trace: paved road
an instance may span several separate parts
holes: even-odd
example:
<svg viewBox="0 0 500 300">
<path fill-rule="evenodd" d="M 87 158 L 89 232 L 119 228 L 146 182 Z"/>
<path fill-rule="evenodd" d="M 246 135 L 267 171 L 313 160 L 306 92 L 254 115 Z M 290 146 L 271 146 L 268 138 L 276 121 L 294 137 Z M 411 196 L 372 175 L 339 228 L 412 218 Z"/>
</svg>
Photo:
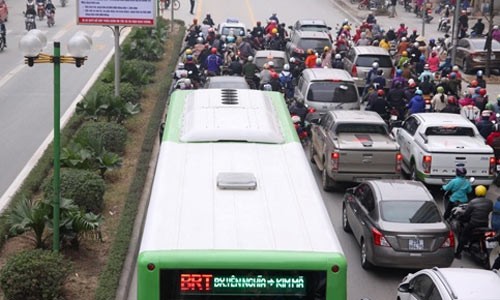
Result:
<svg viewBox="0 0 500 300">
<path fill-rule="evenodd" d="M 251 27 L 259 20 L 264 22 L 273 12 L 277 12 L 281 22 L 291 24 L 301 18 L 320 18 L 326 20 L 331 27 L 347 18 L 355 24 L 359 24 L 359 18 L 367 16 L 367 12 L 360 12 L 354 9 L 349 9 L 350 4 L 339 5 L 339 0 L 315 0 L 307 1 L 307 7 L 304 6 L 305 1 L 295 0 L 287 0 L 284 6 L 284 1 L 246 0 L 235 1 L 231 0 L 198 0 L 195 16 L 189 14 L 188 3 L 182 2 L 183 7 L 178 11 L 176 17 L 184 19 L 188 25 L 194 16 L 201 21 L 206 13 L 210 13 L 217 24 L 229 17 L 237 18 L 246 23 L 247 27 Z M 379 269 L 368 272 L 361 268 L 359 260 L 359 247 L 353 237 L 343 232 L 341 225 L 341 202 L 343 194 L 343 188 L 333 193 L 323 193 L 323 197 L 334 227 L 338 235 L 347 258 L 349 267 L 348 272 L 348 299 L 360 299 L 364 297 L 369 297 L 373 300 L 395 299 L 397 285 L 409 270 L 399 270 Z M 400 23 L 400 19 L 390 19 L 386 17 L 378 17 L 379 22 L 385 27 L 394 26 Z M 410 27 L 416 26 L 418 22 L 413 15 L 400 13 L 401 20 L 405 20 Z M 466 267 L 475 266 L 465 257 L 463 260 L 454 262 L 453 266 L 460 267 Z M 130 284 L 129 300 L 136 299 L 135 290 L 135 277 Z M 433 35 L 432 28 L 435 32 L 435 24 L 431 24 L 430 29 L 426 31 Z M 318 185 L 321 186 L 319 173 L 315 172 Z M 165 11 L 165 16 L 170 17 L 170 11 Z"/>
<path fill-rule="evenodd" d="M 8 47 L 0 55 L 0 139 L 4 147 L 0 147 L 0 164 L 2 171 L 0 178 L 0 211 L 15 191 L 17 186 L 33 166 L 52 138 L 50 137 L 53 127 L 53 64 L 37 64 L 31 68 L 24 64 L 22 54 L 18 47 L 19 39 L 25 34 L 24 17 L 22 12 L 25 8 L 24 1 L 7 0 L 9 7 L 9 20 L 6 24 L 7 28 L 7 39 Z M 61 53 L 65 55 L 68 40 L 78 31 L 83 31 L 93 38 L 93 47 L 84 66 L 77 68 L 73 65 L 63 64 L 61 70 L 61 116 L 67 111 L 75 101 L 82 93 L 88 82 L 110 54 L 113 48 L 113 35 L 111 30 L 105 27 L 97 26 L 76 26 L 76 9 L 75 2 L 71 0 L 64 9 L 56 2 L 56 9 L 55 26 L 51 28 L 47 27 L 46 21 L 37 21 L 37 28 L 41 30 L 46 34 L 48 42 L 45 53 L 53 53 L 53 41 L 61 41 Z"/>
</svg>

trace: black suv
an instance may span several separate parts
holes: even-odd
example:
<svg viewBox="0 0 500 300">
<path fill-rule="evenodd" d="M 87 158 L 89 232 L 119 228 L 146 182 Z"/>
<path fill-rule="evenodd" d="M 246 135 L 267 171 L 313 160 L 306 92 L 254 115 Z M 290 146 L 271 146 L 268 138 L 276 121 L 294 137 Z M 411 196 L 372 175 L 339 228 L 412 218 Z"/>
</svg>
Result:
<svg viewBox="0 0 500 300">
<path fill-rule="evenodd" d="M 315 50 L 318 53 L 322 53 L 325 46 L 332 48 L 332 44 L 328 33 L 320 31 L 309 31 L 295 30 L 286 45 L 286 51 L 289 58 L 293 57 L 300 58 L 302 61 L 306 56 L 306 51 L 309 49 Z"/>
</svg>

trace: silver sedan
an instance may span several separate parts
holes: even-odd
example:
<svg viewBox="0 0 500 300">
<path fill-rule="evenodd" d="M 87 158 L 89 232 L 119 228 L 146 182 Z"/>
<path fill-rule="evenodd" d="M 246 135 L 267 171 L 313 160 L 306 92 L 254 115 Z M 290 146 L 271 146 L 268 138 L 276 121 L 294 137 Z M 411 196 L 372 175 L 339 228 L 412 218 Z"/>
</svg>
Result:
<svg viewBox="0 0 500 300">
<path fill-rule="evenodd" d="M 344 231 L 351 232 L 361 247 L 360 255 L 362 268 L 368 269 L 374 266 L 380 266 L 398 268 L 413 268 L 446 267 L 450 266 L 454 258 L 454 251 L 455 241 L 453 233 L 443 219 L 439 210 L 432 196 L 425 186 L 420 182 L 401 180 L 370 180 L 362 183 L 354 188 L 347 189 L 343 202 L 342 215 Z"/>
</svg>

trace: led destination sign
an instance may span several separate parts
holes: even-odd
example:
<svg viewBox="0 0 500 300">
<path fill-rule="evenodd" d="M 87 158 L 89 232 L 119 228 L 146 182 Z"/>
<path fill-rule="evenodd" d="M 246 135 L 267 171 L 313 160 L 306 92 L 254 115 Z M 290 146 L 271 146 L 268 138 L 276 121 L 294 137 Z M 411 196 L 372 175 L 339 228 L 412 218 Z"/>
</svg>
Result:
<svg viewBox="0 0 500 300">
<path fill-rule="evenodd" d="M 222 295 L 227 294 L 231 295 L 240 294 L 248 295 L 249 294 L 272 295 L 305 295 L 305 280 L 304 276 L 280 276 L 258 275 L 224 275 L 184 273 L 180 275 L 180 294 L 191 294 L 208 293 L 216 295 Z"/>
<path fill-rule="evenodd" d="M 249 270 L 245 271 L 239 270 L 161 270 L 160 274 L 161 288 L 161 299 L 205 299 L 204 296 L 231 296 L 231 299 L 246 296 L 284 296 L 299 297 L 306 299 L 309 294 L 316 294 L 321 289 L 324 294 L 324 283 L 325 273 L 318 271 L 265 271 Z"/>
</svg>

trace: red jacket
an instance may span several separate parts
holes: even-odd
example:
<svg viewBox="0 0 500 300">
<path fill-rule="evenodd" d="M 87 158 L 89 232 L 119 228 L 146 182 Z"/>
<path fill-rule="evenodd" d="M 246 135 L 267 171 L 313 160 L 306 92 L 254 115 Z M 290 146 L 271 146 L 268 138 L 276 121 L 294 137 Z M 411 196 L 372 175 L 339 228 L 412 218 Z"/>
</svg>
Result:
<svg viewBox="0 0 500 300">
<path fill-rule="evenodd" d="M 494 147 L 492 146 L 495 139 L 500 138 L 500 132 L 495 131 L 488 135 L 488 136 L 486 140 L 486 142 L 489 146 Z"/>
</svg>

